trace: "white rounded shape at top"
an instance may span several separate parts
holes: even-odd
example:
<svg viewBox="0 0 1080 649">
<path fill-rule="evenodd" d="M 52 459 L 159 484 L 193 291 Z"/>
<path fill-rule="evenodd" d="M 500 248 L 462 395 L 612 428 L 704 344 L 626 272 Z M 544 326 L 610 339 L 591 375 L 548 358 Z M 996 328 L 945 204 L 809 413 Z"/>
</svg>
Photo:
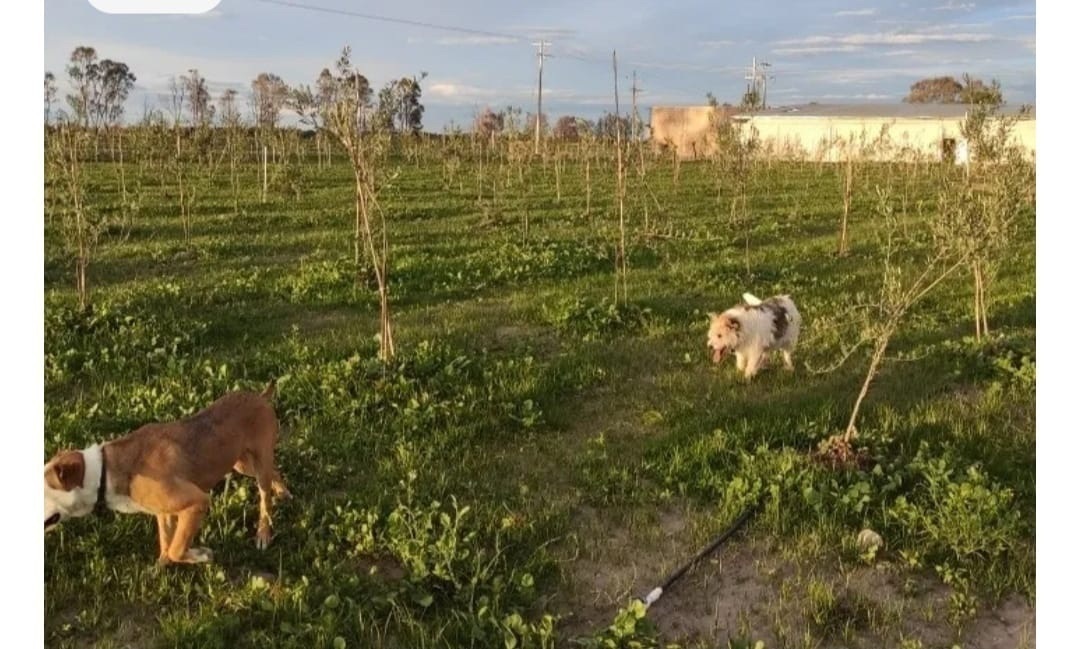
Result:
<svg viewBox="0 0 1080 649">
<path fill-rule="evenodd" d="M 221 0 L 89 0 L 90 4 L 99 11 L 111 14 L 199 14 L 211 11 L 219 4 Z"/>
</svg>

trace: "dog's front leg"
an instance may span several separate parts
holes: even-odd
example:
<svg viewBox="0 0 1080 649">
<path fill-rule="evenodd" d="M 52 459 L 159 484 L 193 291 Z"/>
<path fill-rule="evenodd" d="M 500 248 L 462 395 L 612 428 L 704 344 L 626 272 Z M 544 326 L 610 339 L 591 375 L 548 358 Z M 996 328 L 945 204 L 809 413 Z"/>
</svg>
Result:
<svg viewBox="0 0 1080 649">
<path fill-rule="evenodd" d="M 737 371 L 743 372 L 746 368 L 747 360 L 746 356 L 741 352 L 735 352 Z"/>
<path fill-rule="evenodd" d="M 209 495 L 194 484 L 185 480 L 159 481 L 137 476 L 131 480 L 130 493 L 133 500 L 159 516 L 159 543 L 168 540 L 167 550 L 158 559 L 159 566 L 175 563 L 202 563 L 212 560 L 212 552 L 205 548 L 192 548 L 191 544 L 209 507 Z"/>
<path fill-rule="evenodd" d="M 159 540 L 159 552 L 158 563 L 168 562 L 168 551 L 171 544 L 176 529 L 177 519 L 176 515 L 166 514 L 156 514 L 157 519 Z"/>
<path fill-rule="evenodd" d="M 750 350 L 747 355 L 744 376 L 746 380 L 750 380 L 756 375 L 760 368 L 763 356 L 761 350 Z"/>
<path fill-rule="evenodd" d="M 792 355 L 792 351 L 787 349 L 782 351 L 785 367 L 788 371 L 793 371 L 794 367 Z"/>
<path fill-rule="evenodd" d="M 177 563 L 204 563 L 212 560 L 214 554 L 207 548 L 190 546 L 209 507 L 209 496 L 202 492 L 203 498 L 193 503 L 176 515 L 177 522 L 173 538 L 167 556 L 167 561 Z"/>
</svg>

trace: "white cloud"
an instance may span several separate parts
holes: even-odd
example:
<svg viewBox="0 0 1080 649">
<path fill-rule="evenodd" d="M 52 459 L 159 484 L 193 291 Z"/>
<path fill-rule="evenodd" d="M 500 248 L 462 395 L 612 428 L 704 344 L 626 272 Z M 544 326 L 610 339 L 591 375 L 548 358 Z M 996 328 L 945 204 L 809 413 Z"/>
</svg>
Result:
<svg viewBox="0 0 1080 649">
<path fill-rule="evenodd" d="M 507 104 L 530 106 L 535 105 L 536 95 L 535 86 L 527 85 L 491 87 L 473 85 L 452 80 L 432 82 L 424 88 L 424 95 L 432 104 L 461 106 L 478 105 L 500 106 Z M 591 94 L 565 88 L 552 87 L 544 89 L 544 100 L 545 106 L 556 103 L 584 105 L 606 105 L 612 103 L 612 98 L 606 94 Z"/>
<path fill-rule="evenodd" d="M 859 33 L 837 36 L 811 36 L 799 39 L 777 41 L 777 45 L 801 47 L 814 46 L 819 47 L 845 45 L 858 46 L 881 45 L 916 45 L 930 43 L 975 43 L 996 40 L 993 34 L 974 32 L 934 33 L 922 32 L 895 32 Z"/>
<path fill-rule="evenodd" d="M 915 55 L 921 54 L 921 52 L 917 50 L 909 49 L 900 49 L 896 50 L 890 50 L 878 53 L 879 56 L 888 57 L 910 56 Z"/>
<path fill-rule="evenodd" d="M 576 29 L 554 27 L 532 26 L 524 25 L 526 26 L 514 26 L 508 29 L 513 33 L 519 33 L 528 36 L 529 38 L 558 39 L 566 39 L 574 37 L 578 33 Z"/>
<path fill-rule="evenodd" d="M 701 41 L 700 44 L 702 47 L 709 48 L 723 48 L 735 45 L 736 41 L 721 39 L 719 40 L 713 40 Z"/>
<path fill-rule="evenodd" d="M 862 9 L 844 10 L 836 11 L 833 15 L 838 17 L 849 16 L 869 16 L 878 14 L 878 9 L 874 8 L 864 8 Z"/>
<path fill-rule="evenodd" d="M 450 37 L 440 38 L 435 42 L 439 45 L 503 45 L 523 42 L 520 39 L 507 36 L 483 35 L 471 35 L 473 36 Z"/>
<path fill-rule="evenodd" d="M 972 11 L 976 6 L 974 2 L 957 2 L 954 0 L 950 0 L 943 5 L 932 7 L 929 10 L 936 11 Z"/>
<path fill-rule="evenodd" d="M 914 31 L 921 33 L 941 33 L 970 32 L 974 30 L 987 30 L 991 25 L 991 23 L 985 22 L 966 22 L 962 23 L 953 22 L 949 23 L 936 23 L 923 26 Z"/>
<path fill-rule="evenodd" d="M 865 48 L 859 45 L 843 44 L 841 45 L 807 46 L 801 47 L 789 47 L 773 49 L 773 53 L 780 55 L 801 55 L 814 54 L 837 53 L 861 51 Z"/>
<path fill-rule="evenodd" d="M 312 83 L 322 68 L 331 66 L 339 54 L 338 48 L 328 49 L 323 56 L 298 56 L 286 53 L 245 57 L 212 56 L 117 41 L 95 41 L 95 47 L 100 57 L 127 62 L 137 77 L 138 84 L 148 91 L 168 92 L 168 84 L 171 77 L 187 74 L 190 69 L 197 69 L 212 87 L 248 87 L 252 79 L 262 72 L 270 72 L 278 75 L 288 83 Z M 67 54 L 80 44 L 77 40 L 53 34 L 46 45 L 46 69 L 51 69 L 62 78 Z M 400 70 L 389 64 L 354 57 L 354 64 L 375 84 L 400 74 Z"/>
<path fill-rule="evenodd" d="M 490 98 L 494 96 L 494 92 L 490 89 L 474 86 L 462 84 L 446 82 L 440 83 L 433 83 L 423 90 L 425 95 L 451 101 L 459 101 L 464 99 L 468 102 L 479 99 Z"/>
<path fill-rule="evenodd" d="M 894 99 L 896 95 L 877 93 L 857 93 L 855 94 L 826 94 L 819 96 L 823 99 L 830 100 L 842 99 L 849 100 L 878 101 Z"/>
</svg>

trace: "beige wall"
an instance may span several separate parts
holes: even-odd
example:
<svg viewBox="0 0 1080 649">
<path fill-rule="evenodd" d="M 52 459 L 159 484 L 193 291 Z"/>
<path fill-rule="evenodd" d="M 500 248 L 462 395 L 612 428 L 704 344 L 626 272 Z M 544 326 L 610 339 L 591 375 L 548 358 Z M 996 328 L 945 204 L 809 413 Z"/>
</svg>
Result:
<svg viewBox="0 0 1080 649">
<path fill-rule="evenodd" d="M 711 155 L 714 144 L 712 136 L 713 129 L 712 122 L 718 111 L 708 106 L 696 106 L 692 107 L 653 107 L 650 116 L 650 138 L 656 147 L 666 146 L 675 148 L 680 158 L 691 159 Z"/>
<path fill-rule="evenodd" d="M 780 115 L 754 116 L 749 120 L 768 155 L 785 158 L 821 160 L 838 160 L 843 158 L 845 149 L 852 143 L 865 151 L 886 127 L 892 149 L 879 157 L 894 157 L 905 149 L 926 156 L 941 156 L 942 141 L 947 138 L 959 139 L 959 118 L 856 118 Z M 650 119 L 651 139 L 655 147 L 674 147 L 681 159 L 692 159 L 710 156 L 715 149 L 713 119 L 719 112 L 708 106 L 690 107 L 653 107 Z M 1035 149 L 1035 119 L 1019 121 L 1014 129 L 1015 140 L 1033 154 Z M 744 133 L 750 133 L 744 123 Z"/>
<path fill-rule="evenodd" d="M 746 126 L 756 129 L 758 139 L 767 152 L 780 157 L 833 161 L 843 159 L 847 150 L 852 147 L 866 151 L 885 131 L 891 143 L 900 148 L 908 147 L 923 154 L 940 155 L 941 140 L 958 136 L 957 127 L 953 120 L 807 117 L 783 116 L 759 116 L 751 119 Z"/>
<path fill-rule="evenodd" d="M 868 158 L 887 159 L 896 157 L 906 150 L 925 156 L 938 157 L 942 155 L 943 139 L 963 140 L 960 134 L 961 119 L 887 118 L 852 118 L 773 116 L 756 116 L 744 126 L 744 133 L 749 124 L 756 130 L 758 137 L 767 154 L 785 158 L 835 161 L 845 158 L 847 149 L 853 146 Z M 1014 141 L 1033 153 L 1035 146 L 1035 120 L 1023 120 L 1014 127 Z M 871 146 L 886 132 L 889 147 L 874 151 Z"/>
</svg>

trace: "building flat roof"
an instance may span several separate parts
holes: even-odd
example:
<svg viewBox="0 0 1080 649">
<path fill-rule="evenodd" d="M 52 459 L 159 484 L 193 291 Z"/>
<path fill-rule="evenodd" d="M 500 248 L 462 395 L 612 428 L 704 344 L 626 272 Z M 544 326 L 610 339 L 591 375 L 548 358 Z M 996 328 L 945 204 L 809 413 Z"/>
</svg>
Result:
<svg viewBox="0 0 1080 649">
<path fill-rule="evenodd" d="M 889 104 L 826 104 L 811 103 L 776 107 L 754 112 L 738 112 L 737 117 L 789 116 L 794 117 L 859 117 L 924 119 L 963 118 L 969 108 L 967 104 L 917 104 L 911 103 Z M 1006 105 L 999 109 L 999 113 L 1005 115 L 1014 115 L 1020 112 L 1021 105 L 1011 106 Z M 1036 110 L 1032 105 L 1028 117 L 1034 119 Z"/>
</svg>

